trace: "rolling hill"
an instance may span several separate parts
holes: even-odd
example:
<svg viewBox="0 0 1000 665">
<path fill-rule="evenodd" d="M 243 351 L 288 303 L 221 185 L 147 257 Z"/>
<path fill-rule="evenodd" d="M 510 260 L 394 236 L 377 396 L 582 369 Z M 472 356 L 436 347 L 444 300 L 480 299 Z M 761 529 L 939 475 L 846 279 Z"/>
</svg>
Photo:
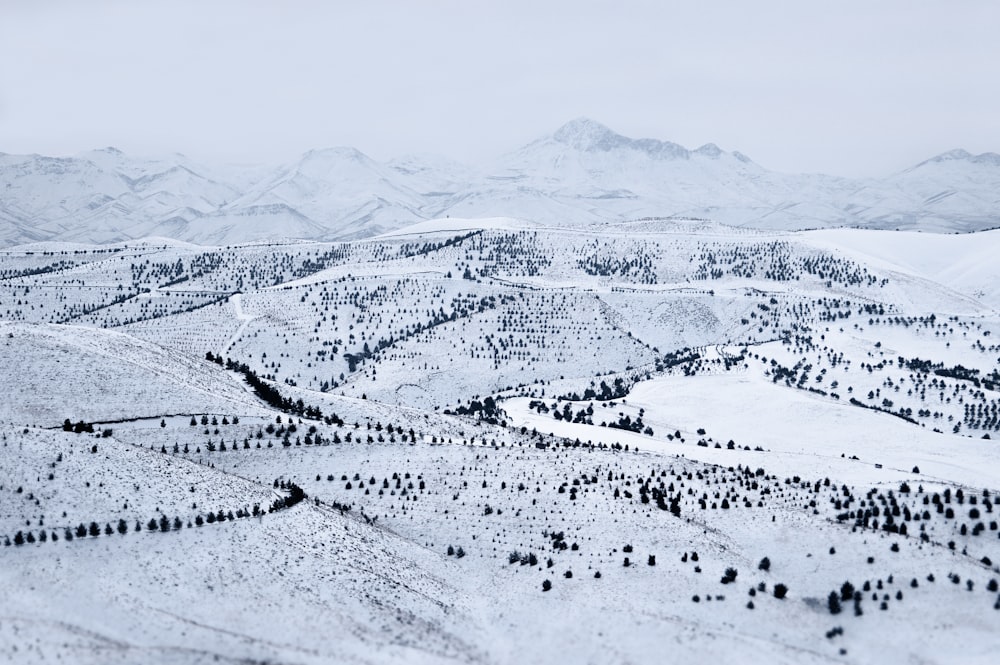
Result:
<svg viewBox="0 0 1000 665">
<path fill-rule="evenodd" d="M 28 663 L 376 663 L 639 662 L 738 658 L 747 663 L 992 662 L 1000 643 L 994 625 L 1000 606 L 997 439 L 1000 435 L 1000 319 L 995 282 L 1000 231 L 954 234 L 841 228 L 790 232 L 673 216 L 622 222 L 440 217 L 346 241 L 264 240 L 215 247 L 159 237 L 100 244 L 42 241 L 0 249 L 0 357 L 7 389 L 0 403 L 0 660 Z M 563 207 L 562 182 L 583 181 L 595 197 L 628 190 L 652 197 L 637 177 L 607 174 L 625 153 L 636 171 L 670 173 L 687 164 L 748 174 L 759 166 L 709 147 L 693 151 L 661 142 L 628 140 L 579 122 L 509 158 L 501 188 L 515 198 L 530 188 Z M 349 201 L 326 180 L 363 169 L 368 188 L 382 187 L 395 206 L 414 206 L 421 183 L 446 192 L 456 170 L 439 178 L 408 161 L 381 166 L 351 151 L 320 152 L 225 206 L 266 206 L 309 190 L 319 209 Z M 550 165 L 532 172 L 538 154 L 550 155 Z"/>
</svg>

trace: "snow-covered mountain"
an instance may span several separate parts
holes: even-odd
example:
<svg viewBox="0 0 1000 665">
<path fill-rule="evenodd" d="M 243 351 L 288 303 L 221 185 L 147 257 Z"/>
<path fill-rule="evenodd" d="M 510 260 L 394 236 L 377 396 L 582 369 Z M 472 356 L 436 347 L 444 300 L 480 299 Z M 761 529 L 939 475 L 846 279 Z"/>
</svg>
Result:
<svg viewBox="0 0 1000 665">
<path fill-rule="evenodd" d="M 592 120 L 580 118 L 484 167 L 474 168 L 435 156 L 409 156 L 380 164 L 354 148 L 315 149 L 279 167 L 207 167 L 177 154 L 154 160 L 133 158 L 111 147 L 68 157 L 0 154 L 0 244 L 9 245 L 45 240 L 105 242 L 155 235 L 202 243 L 224 244 L 275 238 L 347 239 L 372 236 L 423 220 L 446 216 L 479 217 L 508 216 L 566 225 L 625 220 L 651 216 L 703 217 L 734 225 L 785 230 L 842 226 L 965 232 L 1000 226 L 1000 155 L 950 151 L 883 179 L 853 179 L 817 174 L 784 174 L 767 170 L 739 152 L 728 152 L 711 143 L 692 150 L 668 141 L 627 138 Z"/>
</svg>

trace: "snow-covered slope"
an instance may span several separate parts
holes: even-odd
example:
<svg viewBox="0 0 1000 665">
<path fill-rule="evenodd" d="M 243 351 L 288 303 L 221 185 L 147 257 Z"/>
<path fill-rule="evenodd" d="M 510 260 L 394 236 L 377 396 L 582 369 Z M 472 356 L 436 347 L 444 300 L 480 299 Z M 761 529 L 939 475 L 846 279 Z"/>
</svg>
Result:
<svg viewBox="0 0 1000 665">
<path fill-rule="evenodd" d="M 160 347 L 116 332 L 65 326 L 0 322 L 0 363 L 5 369 L 7 391 L 18 398 L 0 401 L 0 421 L 58 427 L 64 421 L 108 422 L 125 418 L 156 418 L 177 413 L 256 414 L 263 412 L 261 403 L 233 376 Z"/>
<path fill-rule="evenodd" d="M 860 232 L 856 230 L 837 229 L 808 232 L 802 236 L 805 240 L 825 249 L 833 248 L 846 252 L 864 262 L 922 277 L 949 287 L 980 300 L 994 308 L 1000 308 L 1000 291 L 996 288 L 1000 280 L 1000 263 L 996 259 L 1000 246 L 1000 229 L 974 234 L 950 235 L 882 231 Z"/>
<path fill-rule="evenodd" d="M 218 245 L 285 238 L 342 239 L 369 237 L 425 219 L 441 217 L 517 217 L 538 222 L 576 225 L 665 215 L 708 218 L 731 225 L 786 230 L 848 226 L 945 232 L 967 232 L 1000 226 L 1000 156 L 953 150 L 886 178 L 853 179 L 817 174 L 783 174 L 767 170 L 739 152 L 728 152 L 711 143 L 692 150 L 668 141 L 627 138 L 592 120 L 581 117 L 479 169 L 434 156 L 412 155 L 380 163 L 351 147 L 312 150 L 279 167 L 207 167 L 177 154 L 154 160 L 132 158 L 111 147 L 62 158 L 0 154 L 0 243 L 9 245 L 41 240 L 113 241 L 155 235 Z"/>
<path fill-rule="evenodd" d="M 236 188 L 205 175 L 207 171 L 181 155 L 174 155 L 161 160 L 132 159 L 112 147 L 65 158 L 0 155 L 0 178 L 3 208 L 13 217 L 34 228 L 38 237 L 102 242 L 156 235 L 158 226 L 193 220 L 214 211 L 238 194 Z"/>
<path fill-rule="evenodd" d="M 1000 320 L 996 286 L 1000 230 L 962 235 L 852 229 L 786 231 L 733 227 L 690 215 L 603 223 L 438 217 L 351 242 L 266 241 L 221 247 L 155 238 L 100 245 L 45 241 L 0 250 L 0 547 L 0 661 L 23 663 L 446 663 L 659 662 L 818 663 L 992 663 L 1000 646 L 1000 549 L 995 439 L 1000 435 Z M 620 185 L 617 177 L 585 166 L 628 153 L 634 176 L 727 159 L 733 172 L 754 166 L 708 148 L 691 154 L 672 144 L 625 140 L 584 124 L 533 145 L 531 152 L 574 156 L 515 176 L 556 206 L 571 207 L 542 175 L 550 169 L 599 189 Z M 436 183 L 412 164 L 385 167 L 350 152 L 332 150 L 268 176 L 245 206 L 286 205 L 296 189 L 335 206 L 342 200 L 324 179 L 351 172 L 402 201 Z M 391 186 L 400 167 L 413 186 Z"/>
</svg>

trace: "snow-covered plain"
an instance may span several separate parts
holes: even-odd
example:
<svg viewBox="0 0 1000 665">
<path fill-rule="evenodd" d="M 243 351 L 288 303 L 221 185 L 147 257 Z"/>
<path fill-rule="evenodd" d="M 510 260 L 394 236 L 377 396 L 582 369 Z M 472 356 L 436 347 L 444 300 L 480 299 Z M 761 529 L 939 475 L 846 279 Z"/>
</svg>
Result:
<svg viewBox="0 0 1000 665">
<path fill-rule="evenodd" d="M 454 216 L 347 242 L 285 241 L 211 247 L 158 239 L 98 245 L 39 242 L 0 251 L 0 359 L 8 386 L 0 407 L 0 655 L 11 662 L 148 663 L 507 662 L 702 662 L 798 663 L 993 662 L 999 643 L 1000 531 L 995 509 L 1000 483 L 995 444 L 1000 432 L 1000 321 L 996 284 L 1000 231 L 955 235 L 861 230 L 763 231 L 694 219 L 648 219 L 624 225 L 546 223 Z M 530 172 L 529 161 L 567 146 L 612 160 L 616 149 L 687 160 L 729 160 L 736 169 L 760 168 L 708 146 L 692 152 L 664 143 L 638 145 L 577 125 L 509 157 L 505 167 Z M 375 166 L 358 153 L 312 153 L 307 164 L 272 177 L 247 205 L 277 205 L 276 195 L 317 180 L 322 163 L 360 164 L 387 179 L 404 173 L 415 190 L 457 182 L 461 171 L 444 163 L 445 177 L 410 160 Z M 221 185 L 214 194 L 234 207 L 241 199 Z M 105 166 L 123 158 L 109 152 L 91 156 Z M 579 176 L 580 163 L 558 162 Z"/>
</svg>

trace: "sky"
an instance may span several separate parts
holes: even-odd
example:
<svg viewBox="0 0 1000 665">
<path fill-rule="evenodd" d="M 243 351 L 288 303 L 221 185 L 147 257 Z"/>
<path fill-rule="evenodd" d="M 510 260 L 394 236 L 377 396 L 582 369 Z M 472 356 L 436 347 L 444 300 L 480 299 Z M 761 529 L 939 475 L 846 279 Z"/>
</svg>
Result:
<svg viewBox="0 0 1000 665">
<path fill-rule="evenodd" d="M 971 0 L 791 1 L 608 2 L 585 0 L 384 2 L 185 0 L 141 1 L 0 0 L 0 152 L 64 155 L 106 146 L 149 157 L 177 151 L 207 162 L 280 163 L 312 148 L 350 145 L 381 161 L 408 153 L 432 153 L 479 165 L 551 132 L 569 120 L 585 115 L 629 137 L 668 140 L 693 148 L 708 142 L 744 153 L 770 170 L 858 176 L 888 175 L 948 149 L 1000 152 L 1000 2 Z"/>
</svg>

